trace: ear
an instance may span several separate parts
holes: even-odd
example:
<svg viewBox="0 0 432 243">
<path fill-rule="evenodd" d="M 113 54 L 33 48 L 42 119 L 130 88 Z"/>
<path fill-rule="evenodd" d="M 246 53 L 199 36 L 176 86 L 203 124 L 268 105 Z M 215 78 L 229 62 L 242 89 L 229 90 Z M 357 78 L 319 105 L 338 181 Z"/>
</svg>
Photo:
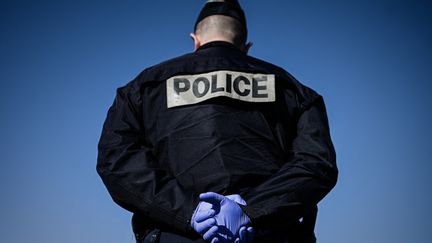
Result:
<svg viewBox="0 0 432 243">
<path fill-rule="evenodd" d="M 201 47 L 201 43 L 200 39 L 195 33 L 191 33 L 190 36 L 193 39 L 194 43 L 194 51 L 195 51 L 199 48 Z"/>
<path fill-rule="evenodd" d="M 253 45 L 253 43 L 252 42 L 248 42 L 242 49 L 242 51 L 246 53 L 246 55 L 249 51 L 249 50 Z"/>
</svg>

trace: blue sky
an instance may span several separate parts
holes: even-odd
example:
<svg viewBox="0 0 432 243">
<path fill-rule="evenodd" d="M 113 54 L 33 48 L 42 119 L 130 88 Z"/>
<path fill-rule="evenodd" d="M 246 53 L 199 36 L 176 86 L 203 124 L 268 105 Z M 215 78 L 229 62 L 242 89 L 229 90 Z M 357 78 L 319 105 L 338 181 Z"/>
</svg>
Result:
<svg viewBox="0 0 432 243">
<path fill-rule="evenodd" d="M 172 57 L 192 51 L 192 43 L 188 35 L 204 1 L 189 0 L 151 1 L 128 0 L 82 1 L 47 1 L 1 0 L 0 5 L 0 138 L 1 169 L 0 184 L 0 233 L 2 242 L 107 242 L 134 242 L 130 227 L 130 214 L 113 203 L 95 171 L 98 141 L 107 110 L 113 101 L 115 89 L 131 80 L 144 68 Z M 316 231 L 320 243 L 407 242 L 428 242 L 431 227 L 432 146 L 432 99 L 429 94 L 432 87 L 432 2 L 419 0 L 329 1 L 308 0 L 300 1 L 243 1 L 242 5 L 247 13 L 251 41 L 255 43 L 249 54 L 272 62 L 288 70 L 298 79 L 324 96 L 327 105 L 333 140 L 337 151 L 340 176 L 336 188 L 321 202 Z"/>
</svg>

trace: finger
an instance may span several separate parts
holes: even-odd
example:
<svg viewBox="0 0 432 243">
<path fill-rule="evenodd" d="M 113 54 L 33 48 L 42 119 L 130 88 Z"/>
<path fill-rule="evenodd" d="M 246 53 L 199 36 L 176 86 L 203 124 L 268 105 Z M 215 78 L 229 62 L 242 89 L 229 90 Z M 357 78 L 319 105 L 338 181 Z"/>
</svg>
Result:
<svg viewBox="0 0 432 243">
<path fill-rule="evenodd" d="M 247 237 L 247 232 L 248 234 L 247 228 L 244 226 L 242 226 L 239 230 L 239 237 L 242 242 L 246 241 Z"/>
<path fill-rule="evenodd" d="M 217 233 L 218 229 L 218 226 L 215 225 L 211 227 L 208 231 L 203 234 L 203 238 L 206 242 L 207 241 L 213 238 L 216 238 Z"/>
<path fill-rule="evenodd" d="M 206 193 L 200 194 L 200 200 L 213 204 L 218 204 L 225 199 L 225 197 L 219 194 L 212 192 L 208 192 Z"/>
<path fill-rule="evenodd" d="M 210 219 L 204 221 L 200 223 L 196 223 L 193 226 L 193 227 L 197 233 L 198 232 L 201 236 L 202 235 L 205 233 L 214 226 L 216 225 L 216 220 L 214 218 L 210 218 Z"/>
<path fill-rule="evenodd" d="M 235 243 L 240 243 L 240 239 L 238 238 L 236 238 L 234 242 Z"/>
<path fill-rule="evenodd" d="M 211 209 L 209 210 L 203 211 L 199 211 L 199 212 L 195 214 L 194 219 L 195 222 L 199 223 L 210 218 L 214 217 L 215 213 L 215 210 Z"/>
<path fill-rule="evenodd" d="M 196 215 L 208 210 L 212 209 L 213 205 L 209 203 L 200 201 L 196 207 L 193 214 L 192 218 L 195 218 Z"/>
<path fill-rule="evenodd" d="M 213 238 L 211 242 L 212 243 L 218 243 L 219 241 L 219 239 L 217 238 Z"/>
<path fill-rule="evenodd" d="M 248 243 L 253 241 L 254 234 L 255 232 L 253 227 L 249 227 L 248 226 L 247 231 L 245 242 L 247 242 Z"/>
</svg>

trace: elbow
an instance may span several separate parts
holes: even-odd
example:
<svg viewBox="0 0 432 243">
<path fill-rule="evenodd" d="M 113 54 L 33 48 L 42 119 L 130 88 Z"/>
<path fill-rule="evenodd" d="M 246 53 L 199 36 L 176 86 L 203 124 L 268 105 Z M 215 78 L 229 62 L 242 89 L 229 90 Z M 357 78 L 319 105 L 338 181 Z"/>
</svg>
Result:
<svg viewBox="0 0 432 243">
<path fill-rule="evenodd" d="M 111 174 L 109 170 L 108 170 L 106 165 L 98 161 L 96 168 L 96 171 L 99 176 L 104 184 L 109 190 L 109 182 L 110 174 Z"/>
<path fill-rule="evenodd" d="M 112 169 L 109 162 L 108 162 L 107 158 L 100 153 L 99 154 L 97 160 L 96 171 L 98 174 L 103 180 L 111 174 L 112 170 Z"/>
<path fill-rule="evenodd" d="M 99 160 L 96 167 L 96 171 L 101 178 L 104 178 L 107 173 L 106 174 L 106 170 L 104 164 L 100 163 L 99 164 Z"/>
<path fill-rule="evenodd" d="M 329 166 L 328 166 L 325 172 L 325 177 L 326 183 L 328 186 L 329 190 L 333 189 L 337 183 L 338 179 L 339 171 L 337 167 L 335 162 L 334 162 Z"/>
<path fill-rule="evenodd" d="M 326 160 L 324 162 L 324 160 L 319 163 L 318 167 L 315 168 L 316 178 L 321 182 L 319 182 L 322 186 L 324 190 L 325 187 L 325 191 L 329 191 L 333 189 L 337 183 L 338 179 L 339 171 L 334 160 L 332 161 Z"/>
</svg>

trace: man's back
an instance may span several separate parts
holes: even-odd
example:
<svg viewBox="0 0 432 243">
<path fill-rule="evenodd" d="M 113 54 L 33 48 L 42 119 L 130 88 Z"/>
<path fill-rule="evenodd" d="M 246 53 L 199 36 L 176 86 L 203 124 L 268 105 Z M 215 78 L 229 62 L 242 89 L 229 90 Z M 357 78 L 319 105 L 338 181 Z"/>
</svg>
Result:
<svg viewBox="0 0 432 243">
<path fill-rule="evenodd" d="M 334 153 L 329 134 L 324 105 L 321 96 L 298 82 L 282 69 L 249 56 L 228 42 L 210 42 L 193 53 L 179 57 L 147 69 L 126 86 L 120 89 L 115 103 L 110 110 L 101 140 L 99 161 L 113 161 L 108 166 L 100 169 L 101 174 L 111 175 L 105 181 L 113 197 L 119 204 L 137 214 L 140 222 L 155 221 L 158 228 L 192 238 L 196 237 L 189 227 L 190 217 L 198 202 L 199 193 L 211 191 L 224 195 L 239 194 L 246 200 L 247 206 L 243 207 L 257 229 L 257 240 L 275 236 L 275 240 L 290 240 L 300 237 L 313 237 L 316 204 L 334 185 L 336 173 Z M 130 150 L 114 151 L 112 141 L 126 133 L 137 133 L 138 137 L 131 134 Z M 119 165 L 126 159 L 136 159 L 125 168 Z M 305 188 L 299 190 L 299 186 L 306 184 Z M 122 107 L 122 116 L 117 114 Z M 303 129 L 309 134 L 302 135 Z"/>
</svg>

